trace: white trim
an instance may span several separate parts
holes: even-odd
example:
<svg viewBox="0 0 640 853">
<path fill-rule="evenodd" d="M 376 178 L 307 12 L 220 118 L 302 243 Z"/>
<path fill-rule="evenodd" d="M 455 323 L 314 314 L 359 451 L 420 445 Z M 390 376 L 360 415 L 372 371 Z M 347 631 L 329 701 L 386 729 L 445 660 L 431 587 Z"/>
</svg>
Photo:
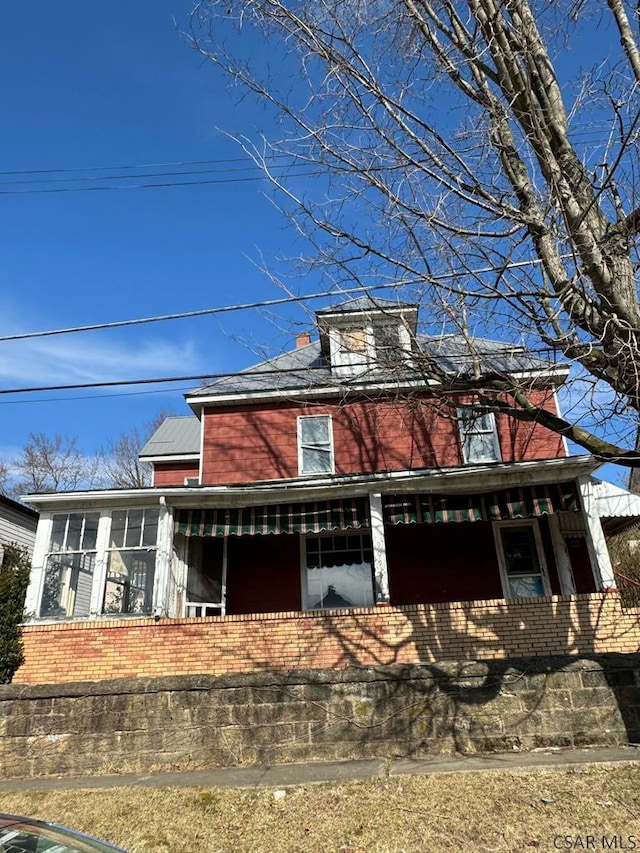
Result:
<svg viewBox="0 0 640 853">
<path fill-rule="evenodd" d="M 598 511 L 594 482 L 591 478 L 581 477 L 578 482 L 581 501 L 584 515 L 586 531 L 585 539 L 590 559 L 596 587 L 598 591 L 617 588 L 610 557 Z"/>
<path fill-rule="evenodd" d="M 106 587 L 109 546 L 109 539 L 111 528 L 111 512 L 102 511 L 99 520 L 96 541 L 96 558 L 90 606 L 90 616 L 101 616 L 102 612 Z"/>
<path fill-rule="evenodd" d="M 152 600 L 152 611 L 155 616 L 169 615 L 168 602 L 168 594 L 170 571 L 170 563 L 173 546 L 173 510 L 166 505 L 166 501 L 161 499 L 156 545 L 156 559 Z"/>
<path fill-rule="evenodd" d="M 495 416 L 493 412 L 482 412 L 477 416 L 488 418 L 490 423 L 489 429 L 483 430 L 464 430 L 464 413 L 469 410 L 474 410 L 474 406 L 472 403 L 457 407 L 458 427 L 462 456 L 463 461 L 465 465 L 472 464 L 478 464 L 490 462 L 501 462 L 502 458 Z M 491 434 L 493 450 L 493 458 L 468 459 L 465 443 L 468 435 L 485 435 Z"/>
<path fill-rule="evenodd" d="M 333 430 L 333 419 L 331 414 L 320 414 L 316 415 L 299 415 L 296 420 L 297 430 L 298 474 L 301 477 L 320 477 L 335 473 L 335 460 Z M 304 451 L 302 436 L 302 422 L 311 420 L 313 419 L 318 420 L 322 419 L 328 421 L 328 428 L 329 460 L 329 470 L 317 472 L 303 471 Z"/>
<path fill-rule="evenodd" d="M 140 461 L 147 463 L 172 463 L 192 461 L 199 461 L 199 457 L 198 453 L 183 454 L 164 455 L 148 456 L 139 456 Z"/>
<path fill-rule="evenodd" d="M 386 604 L 390 602 L 388 566 L 386 552 L 386 542 L 384 530 L 384 524 L 381 493 L 369 493 L 370 526 L 373 554 L 375 583 L 374 592 L 375 604 Z"/>
<path fill-rule="evenodd" d="M 204 405 L 200 405 L 200 421 L 201 425 L 200 436 L 200 450 L 198 472 L 199 482 L 203 483 L 203 465 L 204 449 L 205 427 L 205 410 Z"/>
<path fill-rule="evenodd" d="M 361 550 L 364 550 L 362 540 L 365 535 L 371 537 L 371 531 L 366 528 L 351 528 L 343 530 L 327 530 L 320 533 L 314 533 L 300 534 L 299 538 L 301 545 L 301 567 L 303 574 L 301 589 L 303 596 L 301 603 L 301 611 L 305 612 L 314 609 L 308 606 L 309 595 L 308 591 L 307 542 L 311 540 L 343 538 L 359 538 Z M 371 596 L 371 604 L 355 604 L 350 607 L 338 608 L 346 610 L 363 606 L 369 607 L 374 606 L 376 599 L 375 583 L 373 559 L 372 560 L 369 579 Z"/>
<path fill-rule="evenodd" d="M 25 611 L 28 619 L 38 615 L 43 592 L 45 568 L 45 560 L 52 531 L 53 517 L 53 512 L 42 512 L 40 516 L 36 533 L 29 584 L 25 601 Z"/>
<path fill-rule="evenodd" d="M 557 392 L 557 390 L 554 386 L 553 393 L 553 397 L 557 415 L 560 419 L 563 417 Z M 561 434 L 561 437 L 564 450 L 566 456 L 569 456 L 569 451 L 568 442 L 566 436 Z"/>
<path fill-rule="evenodd" d="M 552 513 L 547 516 L 549 527 L 557 568 L 561 594 L 566 596 L 576 594 L 577 591 L 569 554 L 565 540 L 560 530 L 559 518 L 556 513 Z"/>
<path fill-rule="evenodd" d="M 163 495 L 171 506 L 196 508 L 212 505 L 213 501 L 222 506 L 245 506 L 253 501 L 265 504 L 282 502 L 284 491 L 290 500 L 297 500 L 358 496 L 370 486 L 382 492 L 403 493 L 414 492 L 437 493 L 468 493 L 476 490 L 489 491 L 512 486 L 564 482 L 589 475 L 602 464 L 589 455 L 522 462 L 472 464 L 441 469 L 436 468 L 367 474 L 290 478 L 238 486 L 201 486 L 196 490 L 190 487 L 167 487 L 150 489 L 106 490 L 30 495 L 25 498 L 34 505 L 61 511 L 81 507 L 83 511 L 109 506 L 126 508 L 153 505 Z"/>
<path fill-rule="evenodd" d="M 231 402 L 252 401 L 256 402 L 278 399 L 290 402 L 292 398 L 299 400 L 314 400 L 321 397 L 344 397 L 345 393 L 355 393 L 390 390 L 396 393 L 422 388 L 427 389 L 440 386 L 442 383 L 436 380 L 420 378 L 398 382 L 380 382 L 374 377 L 369 381 L 349 382 L 328 386 L 304 386 L 279 389 L 268 391 L 261 390 L 202 396 L 194 396 L 185 395 L 185 402 L 195 411 L 194 407 L 206 405 L 213 406 L 217 404 L 225 405 Z M 562 384 L 569 374 L 568 369 L 555 368 L 551 369 L 522 371 L 512 374 L 514 379 L 521 380 L 540 378 L 545 380 Z M 308 371 L 311 379 L 314 370 L 303 366 L 296 370 L 299 374 Z M 245 378 L 245 374 L 239 373 L 233 377 Z"/>
<path fill-rule="evenodd" d="M 518 527 L 532 527 L 543 587 L 544 595 L 547 596 L 551 595 L 551 588 L 542 541 L 540 533 L 538 519 L 533 519 L 517 519 L 505 521 L 497 521 L 492 524 L 504 598 L 513 600 L 510 591 L 509 577 L 507 570 L 501 531 L 503 529 Z"/>
</svg>

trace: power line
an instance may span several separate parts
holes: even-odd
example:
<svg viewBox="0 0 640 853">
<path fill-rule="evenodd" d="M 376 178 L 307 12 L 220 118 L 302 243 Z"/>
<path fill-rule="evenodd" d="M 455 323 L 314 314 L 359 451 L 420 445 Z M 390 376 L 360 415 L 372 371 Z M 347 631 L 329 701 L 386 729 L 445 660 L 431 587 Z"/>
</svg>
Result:
<svg viewBox="0 0 640 853">
<path fill-rule="evenodd" d="M 269 180 L 265 174 L 257 175 L 256 176 L 189 181 L 161 182 L 123 185 L 111 185 L 76 187 L 65 187 L 37 189 L 13 190 L 0 190 L 0 195 L 41 194 L 52 194 L 85 192 L 118 191 L 142 189 L 154 189 L 187 186 L 196 186 L 251 182 Z M 285 174 L 294 177 L 314 177 L 324 174 L 320 171 L 297 172 L 292 175 L 289 171 Z M 286 175 L 276 175 L 275 177 L 283 177 Z"/>
<path fill-rule="evenodd" d="M 530 266 L 539 266 L 541 262 L 540 258 L 508 263 L 499 268 L 492 266 L 466 271 L 452 272 L 426 278 L 421 281 L 397 283 L 397 282 L 367 286 L 361 285 L 351 288 L 344 288 L 338 291 L 320 291 L 305 295 L 281 297 L 276 299 L 259 301 L 248 303 L 239 303 L 232 305 L 161 315 L 65 328 L 22 333 L 0 336 L 0 342 L 28 339 L 100 330 L 218 314 L 251 309 L 265 308 L 294 303 L 300 303 L 330 296 L 340 297 L 356 294 L 366 295 L 379 290 L 386 290 L 412 284 L 425 283 L 435 284 L 450 280 Z"/>
<path fill-rule="evenodd" d="M 184 166 L 217 165 L 228 163 L 246 163 L 250 158 L 245 157 L 221 158 L 205 160 L 160 162 L 86 167 L 67 167 L 43 169 L 22 170 L 0 171 L 0 176 L 10 176 L 44 174 L 73 173 L 154 168 L 166 168 Z M 287 157 L 287 154 L 272 153 L 269 157 L 276 158 Z"/>
</svg>

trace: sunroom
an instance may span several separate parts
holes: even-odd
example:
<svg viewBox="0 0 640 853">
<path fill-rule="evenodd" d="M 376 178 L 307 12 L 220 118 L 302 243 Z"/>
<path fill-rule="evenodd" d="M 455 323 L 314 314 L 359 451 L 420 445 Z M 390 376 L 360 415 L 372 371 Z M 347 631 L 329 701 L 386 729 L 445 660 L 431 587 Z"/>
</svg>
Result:
<svg viewBox="0 0 640 853">
<path fill-rule="evenodd" d="M 594 462 L 586 456 L 553 460 L 381 475 L 362 476 L 239 487 L 189 487 L 29 496 L 41 511 L 27 602 L 29 617 L 38 620 L 107 619 L 134 616 L 187 618 L 273 612 L 318 610 L 570 594 L 596 591 L 615 585 L 590 480 Z"/>
</svg>

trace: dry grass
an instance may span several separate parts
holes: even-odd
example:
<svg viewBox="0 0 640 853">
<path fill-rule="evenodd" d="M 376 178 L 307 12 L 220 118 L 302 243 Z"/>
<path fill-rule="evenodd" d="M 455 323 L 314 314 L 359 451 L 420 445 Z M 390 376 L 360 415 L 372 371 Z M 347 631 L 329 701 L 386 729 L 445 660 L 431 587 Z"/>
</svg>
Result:
<svg viewBox="0 0 640 853">
<path fill-rule="evenodd" d="M 298 853 L 405 853 L 473 850 L 477 853 L 503 853 L 519 850 L 555 851 L 555 836 L 579 836 L 583 843 L 561 849 L 640 849 L 640 767 L 588 768 L 581 771 L 520 773 L 465 773 L 304 786 L 289 789 L 279 800 L 272 789 L 144 788 L 13 794 L 0 794 L 0 811 L 21 813 L 59 822 L 104 838 L 134 853 L 201 853 L 257 853 Z M 595 848 L 584 840 L 594 835 Z M 634 848 L 628 836 L 637 836 Z"/>
</svg>

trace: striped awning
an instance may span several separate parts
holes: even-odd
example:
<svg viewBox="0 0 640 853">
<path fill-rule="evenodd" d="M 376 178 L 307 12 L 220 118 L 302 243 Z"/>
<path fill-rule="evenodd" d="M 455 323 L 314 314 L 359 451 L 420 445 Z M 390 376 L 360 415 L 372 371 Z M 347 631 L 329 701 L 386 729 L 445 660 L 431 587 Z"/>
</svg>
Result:
<svg viewBox="0 0 640 853">
<path fill-rule="evenodd" d="M 578 510 L 580 505 L 574 483 L 556 484 L 517 487 L 493 492 L 467 495 L 438 495 L 424 494 L 383 496 L 383 514 L 385 523 L 392 524 L 460 522 L 477 521 L 498 521 L 539 516 L 567 510 Z"/>
<path fill-rule="evenodd" d="M 191 509 L 176 509 L 174 526 L 175 532 L 188 536 L 218 536 L 291 533 L 319 533 L 325 531 L 369 527 L 369 510 L 367 497 L 358 497 L 345 499 L 231 508 Z"/>
</svg>

